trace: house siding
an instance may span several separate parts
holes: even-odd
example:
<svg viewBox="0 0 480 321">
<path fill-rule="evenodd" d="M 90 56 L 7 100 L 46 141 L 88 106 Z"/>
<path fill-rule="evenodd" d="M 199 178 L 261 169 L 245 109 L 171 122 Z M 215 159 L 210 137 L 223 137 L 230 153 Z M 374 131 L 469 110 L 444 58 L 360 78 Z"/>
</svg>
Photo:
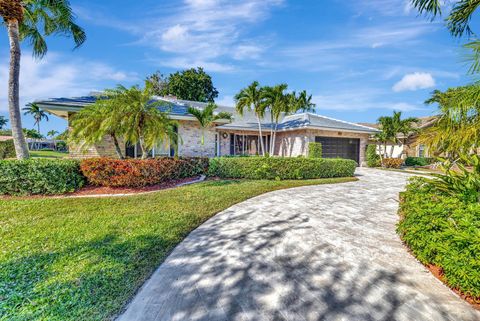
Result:
<svg viewBox="0 0 480 321">
<path fill-rule="evenodd" d="M 192 157 L 198 157 L 202 156 L 207 157 L 215 157 L 216 141 L 215 137 L 216 135 L 216 131 L 214 127 L 204 129 L 204 145 L 201 144 L 202 130 L 198 122 L 192 121 L 180 121 L 178 127 L 178 133 L 179 137 L 178 150 L 179 156 Z"/>
</svg>

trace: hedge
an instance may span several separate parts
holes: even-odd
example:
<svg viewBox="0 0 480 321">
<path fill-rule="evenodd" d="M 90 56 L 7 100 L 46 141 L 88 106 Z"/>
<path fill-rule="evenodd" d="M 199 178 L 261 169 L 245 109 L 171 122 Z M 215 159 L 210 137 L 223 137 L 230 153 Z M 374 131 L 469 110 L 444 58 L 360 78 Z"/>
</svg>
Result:
<svg viewBox="0 0 480 321">
<path fill-rule="evenodd" d="M 313 142 L 309 142 L 308 147 L 308 157 L 311 158 L 322 158 L 322 145 L 321 143 Z"/>
<path fill-rule="evenodd" d="M 440 268 L 443 273 L 444 281 L 451 287 L 459 290 L 480 303 L 480 202 L 467 202 L 458 197 L 444 194 L 440 192 L 425 178 L 415 178 L 408 185 L 406 191 L 401 194 L 400 219 L 397 230 L 401 238 L 410 248 L 419 261 L 426 265 L 432 264 Z"/>
<path fill-rule="evenodd" d="M 381 162 L 380 155 L 378 155 L 377 150 L 377 145 L 373 145 L 371 144 L 367 146 L 366 155 L 367 166 L 370 167 L 377 167 L 381 166 Z"/>
<path fill-rule="evenodd" d="M 210 160 L 209 175 L 224 178 L 264 179 L 309 179 L 339 177 L 349 177 L 353 176 L 357 164 L 354 160 L 337 159 L 299 158 L 271 157 L 242 157 L 238 158 L 226 157 L 218 157 Z"/>
<path fill-rule="evenodd" d="M 408 166 L 427 166 L 433 163 L 434 161 L 434 159 L 433 158 L 421 157 L 407 157 L 405 161 L 405 165 Z"/>
<path fill-rule="evenodd" d="M 80 167 L 83 174 L 89 183 L 93 185 L 115 187 L 139 187 L 157 184 L 171 180 L 198 176 L 206 173 L 208 166 L 208 158 L 163 158 L 147 159 L 143 160 L 139 159 L 132 159 L 122 160 L 106 158 L 94 158 L 81 161 Z"/>
<path fill-rule="evenodd" d="M 4 141 L 0 141 L 0 159 L 13 158 L 17 157 L 16 156 L 14 144 L 13 140 L 8 140 Z"/>
<path fill-rule="evenodd" d="M 7 195 L 18 195 L 41 194 L 48 195 L 72 192 L 84 185 L 84 178 L 79 169 L 79 162 L 74 160 L 27 159 L 29 160 L 0 160 L 0 194 Z"/>
</svg>

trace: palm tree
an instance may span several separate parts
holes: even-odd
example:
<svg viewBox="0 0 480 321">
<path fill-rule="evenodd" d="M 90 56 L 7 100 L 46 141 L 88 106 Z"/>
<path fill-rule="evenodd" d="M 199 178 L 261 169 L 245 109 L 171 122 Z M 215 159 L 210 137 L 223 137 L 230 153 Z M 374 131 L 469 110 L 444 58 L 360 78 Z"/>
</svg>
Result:
<svg viewBox="0 0 480 321">
<path fill-rule="evenodd" d="M 383 116 L 378 119 L 378 123 L 380 124 L 381 133 L 378 133 L 377 138 L 380 139 L 383 144 L 383 156 L 384 158 L 388 158 L 387 147 L 387 145 L 389 141 L 394 143 L 395 145 L 397 142 L 397 134 L 396 136 L 394 125 L 393 118 L 389 116 Z"/>
<path fill-rule="evenodd" d="M 158 107 L 165 106 L 169 107 L 169 103 L 152 100 L 153 92 L 152 86 L 147 81 L 144 90 L 136 86 L 126 88 L 120 85 L 116 89 L 107 91 L 108 100 L 122 111 L 123 115 L 121 121 L 122 127 L 125 131 L 124 136 L 126 141 L 132 144 L 139 144 L 142 154 L 142 158 L 148 157 L 148 151 L 155 147 L 161 142 L 170 141 L 176 141 L 175 122 L 170 119 L 167 112 L 160 111 Z"/>
<path fill-rule="evenodd" d="M 1 131 L 8 122 L 8 118 L 7 120 L 4 116 L 0 116 L 0 129 Z"/>
<path fill-rule="evenodd" d="M 49 130 L 51 131 L 47 132 L 47 137 L 51 137 L 49 138 L 52 139 L 54 144 L 54 148 L 56 151 L 56 143 L 55 136 L 59 134 L 59 132 L 55 130 Z"/>
<path fill-rule="evenodd" d="M 393 157 L 394 145 L 403 143 L 405 145 L 409 135 L 411 135 L 415 130 L 414 124 L 419 121 L 417 118 L 411 117 L 402 120 L 402 112 L 393 111 L 393 116 L 383 116 L 378 119 L 382 132 L 377 134 L 377 139 L 381 139 L 384 145 L 384 158 L 387 158 L 387 143 L 392 141 L 392 146 L 388 157 L 391 158 Z M 399 134 L 403 134 L 403 140 L 399 139 Z"/>
<path fill-rule="evenodd" d="M 260 146 L 262 155 L 265 156 L 265 148 L 263 140 L 262 127 L 261 120 L 265 114 L 265 107 L 262 101 L 262 91 L 259 85 L 258 81 L 255 81 L 247 87 L 243 89 L 237 94 L 235 95 L 236 107 L 237 112 L 241 115 L 243 115 L 245 110 L 253 111 L 257 117 Z"/>
<path fill-rule="evenodd" d="M 74 23 L 75 17 L 72 11 L 68 0 L 2 0 L 0 3 L 0 15 L 3 19 L 3 23 L 6 27 L 9 39 L 10 47 L 10 64 L 9 71 L 8 92 L 9 110 L 13 137 L 17 158 L 22 159 L 30 157 L 22 128 L 19 101 L 19 81 L 21 52 L 20 41 L 28 40 L 33 48 L 33 56 L 41 58 L 47 53 L 47 45 L 44 37 L 54 34 L 59 34 L 72 37 L 77 47 L 84 43 L 86 37 L 83 29 Z"/>
<path fill-rule="evenodd" d="M 205 130 L 213 125 L 214 122 L 221 119 L 231 120 L 233 115 L 227 112 L 222 112 L 215 114 L 215 110 L 218 108 L 216 104 L 212 103 L 208 103 L 204 109 L 199 109 L 194 107 L 190 107 L 186 110 L 197 119 L 200 125 L 202 131 L 201 138 L 201 145 L 204 146 L 205 142 Z"/>
<path fill-rule="evenodd" d="M 25 108 L 21 109 L 24 111 L 24 115 L 32 115 L 35 121 L 33 126 L 37 125 L 37 130 L 40 134 L 40 123 L 44 118 L 47 122 L 49 119 L 47 114 L 48 113 L 43 110 L 35 103 L 28 103 Z"/>
<path fill-rule="evenodd" d="M 289 111 L 289 103 L 290 97 L 284 93 L 289 86 L 285 84 L 280 84 L 273 87 L 263 87 L 262 93 L 264 108 L 268 108 L 270 112 L 271 116 L 271 126 L 270 147 L 269 154 L 273 156 L 275 148 L 276 133 L 278 129 L 278 124 L 281 116 Z"/>
<path fill-rule="evenodd" d="M 445 20 L 451 35 L 459 38 L 465 35 L 469 38 L 475 35 L 471 28 L 471 20 L 480 4 L 480 1 L 476 0 L 457 0 L 453 5 L 446 19 Z M 446 2 L 439 0 L 410 0 L 412 4 L 421 14 L 423 13 L 431 16 L 432 20 L 437 16 L 442 15 L 442 5 Z M 472 62 L 469 72 L 472 73 L 476 73 L 480 72 L 480 40 L 474 38 L 473 40 L 465 44 L 464 47 L 472 52 L 470 59 Z"/>
</svg>

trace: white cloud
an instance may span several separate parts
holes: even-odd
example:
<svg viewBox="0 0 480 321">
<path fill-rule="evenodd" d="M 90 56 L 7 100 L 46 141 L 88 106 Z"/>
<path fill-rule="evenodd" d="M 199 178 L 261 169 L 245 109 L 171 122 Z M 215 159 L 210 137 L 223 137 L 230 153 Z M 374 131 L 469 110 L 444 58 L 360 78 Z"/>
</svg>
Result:
<svg viewBox="0 0 480 321">
<path fill-rule="evenodd" d="M 433 77 L 430 73 L 420 72 L 417 72 L 405 75 L 400 81 L 395 84 L 392 88 L 395 92 L 408 91 L 406 90 L 413 91 L 423 89 L 431 88 L 435 86 L 435 81 Z"/>
<path fill-rule="evenodd" d="M 230 95 L 226 95 L 220 98 L 221 99 L 217 99 L 216 98 L 215 103 L 221 106 L 226 106 L 233 107 L 235 104 L 234 97 Z"/>
<path fill-rule="evenodd" d="M 107 64 L 100 62 L 95 62 L 80 60 L 67 60 L 62 56 L 51 51 L 43 60 L 35 60 L 29 53 L 25 53 L 22 57 L 20 80 L 20 98 L 22 107 L 25 103 L 38 99 L 54 97 L 59 97 L 85 95 L 94 90 L 102 89 L 106 86 L 112 86 L 119 82 L 130 82 L 138 80 L 137 74 L 118 70 Z M 8 59 L 2 59 L 3 63 L 0 64 L 0 88 L 4 89 L 0 91 L 0 110 L 4 111 L 8 110 L 7 98 L 8 66 Z"/>
</svg>

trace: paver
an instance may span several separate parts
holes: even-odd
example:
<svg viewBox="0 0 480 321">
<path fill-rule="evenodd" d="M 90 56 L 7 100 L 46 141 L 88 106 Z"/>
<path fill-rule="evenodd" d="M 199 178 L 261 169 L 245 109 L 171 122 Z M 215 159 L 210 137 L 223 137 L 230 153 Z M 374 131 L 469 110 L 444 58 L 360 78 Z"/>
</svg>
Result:
<svg viewBox="0 0 480 321">
<path fill-rule="evenodd" d="M 480 313 L 455 295 L 409 254 L 395 232 L 395 225 L 398 220 L 398 193 L 403 190 L 409 175 L 401 173 L 368 169 L 358 169 L 359 181 L 350 183 L 301 187 L 264 194 L 232 207 L 218 214 L 190 234 L 171 254 L 146 283 L 119 319 L 123 321 L 197 320 L 431 320 L 480 320 Z"/>
</svg>

